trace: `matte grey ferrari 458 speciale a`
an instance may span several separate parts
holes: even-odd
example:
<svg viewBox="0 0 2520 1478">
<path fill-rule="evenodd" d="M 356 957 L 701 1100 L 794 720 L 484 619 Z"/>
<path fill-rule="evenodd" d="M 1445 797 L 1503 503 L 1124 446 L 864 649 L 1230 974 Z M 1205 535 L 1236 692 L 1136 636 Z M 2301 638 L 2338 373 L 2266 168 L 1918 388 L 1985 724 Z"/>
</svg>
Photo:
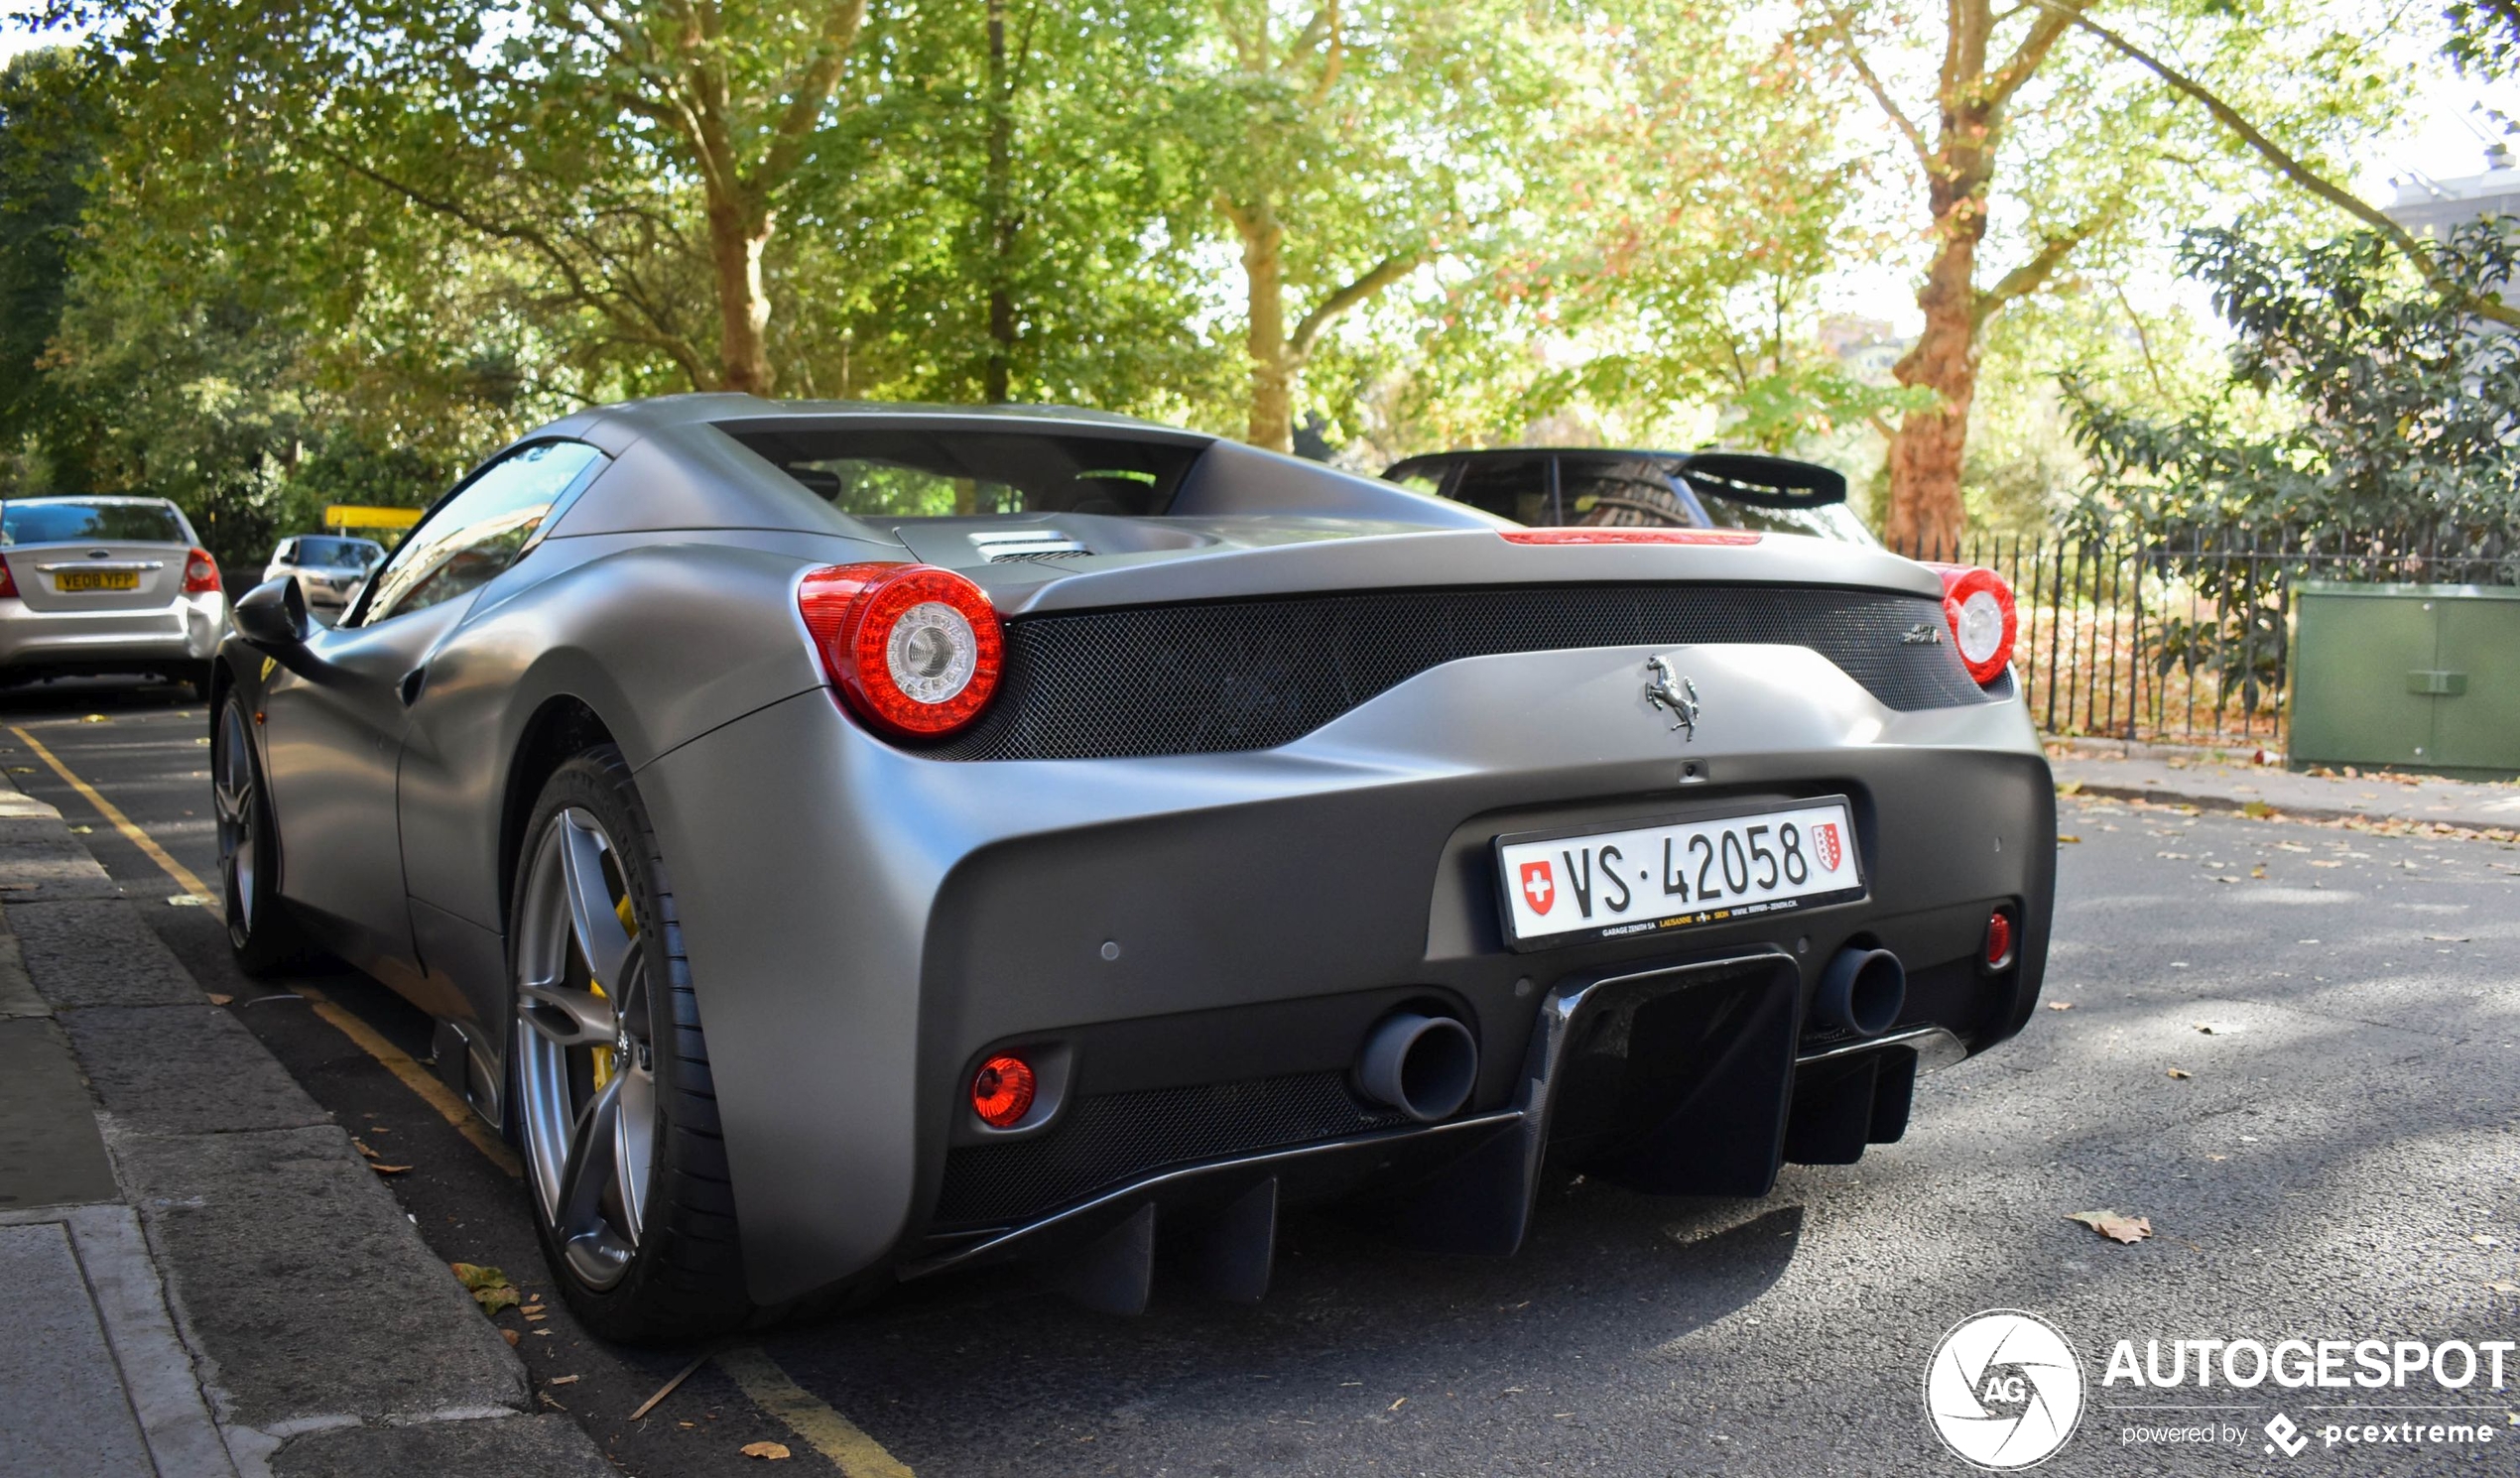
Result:
<svg viewBox="0 0 2520 1478">
<path fill-rule="evenodd" d="M 2050 928 L 2055 829 L 2051 777 L 2009 670 L 2013 595 L 1986 570 L 1921 566 L 1872 548 L 1744 529 L 1524 528 L 1477 509 L 1212 437 L 1091 413 L 801 404 L 694 395 L 589 411 L 543 428 L 486 462 L 427 513 L 331 628 L 310 623 L 296 581 L 270 581 L 238 601 L 209 710 L 228 929 L 250 970 L 319 947 L 370 971 L 437 1018 L 440 1071 L 520 1147 L 532 1209 L 560 1284 L 589 1326 L 614 1338 L 672 1338 L 840 1302 L 893 1282 L 1016 1260 L 1097 1308 L 1141 1307 L 1158 1251 L 1225 1296 L 1261 1296 L 1283 1205 L 1329 1200 L 1422 1249 L 1509 1254 L 1524 1240 L 1544 1173 L 1582 1172 L 1651 1193 L 1762 1195 L 1787 1162 L 1839 1165 L 1903 1134 L 1916 1076 L 2014 1035 L 2035 1005 Z"/>
</svg>

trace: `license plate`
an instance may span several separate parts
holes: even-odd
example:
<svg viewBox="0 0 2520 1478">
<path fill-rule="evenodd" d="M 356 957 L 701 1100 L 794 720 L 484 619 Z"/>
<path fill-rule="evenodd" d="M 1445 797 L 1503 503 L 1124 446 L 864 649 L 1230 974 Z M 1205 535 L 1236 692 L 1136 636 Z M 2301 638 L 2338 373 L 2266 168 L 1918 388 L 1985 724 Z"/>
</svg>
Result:
<svg viewBox="0 0 2520 1478">
<path fill-rule="evenodd" d="M 1507 942 L 1518 949 L 1655 934 L 1860 900 L 1866 896 L 1847 801 L 1832 796 L 1782 807 L 1613 823 L 1577 831 L 1499 836 L 1495 843 Z"/>
<path fill-rule="evenodd" d="M 56 576 L 57 589 L 63 592 L 78 591 L 130 591 L 139 588 L 139 574 L 134 571 L 87 570 L 59 571 Z"/>
</svg>

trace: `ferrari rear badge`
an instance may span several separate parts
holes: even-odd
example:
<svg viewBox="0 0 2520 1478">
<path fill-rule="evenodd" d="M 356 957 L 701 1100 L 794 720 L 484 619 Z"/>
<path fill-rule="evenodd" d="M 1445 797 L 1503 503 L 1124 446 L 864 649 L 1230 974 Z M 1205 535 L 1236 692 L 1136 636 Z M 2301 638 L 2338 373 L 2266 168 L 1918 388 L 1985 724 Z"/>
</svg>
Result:
<svg viewBox="0 0 2520 1478">
<path fill-rule="evenodd" d="M 1654 678 L 1645 686 L 1645 695 L 1650 705 L 1670 712 L 1676 721 L 1671 726 L 1674 731 L 1685 731 L 1685 742 L 1694 742 L 1696 724 L 1701 712 L 1701 702 L 1693 680 L 1686 677 L 1679 677 L 1675 687 L 1674 675 L 1662 656 L 1648 658 L 1647 667 Z"/>
</svg>

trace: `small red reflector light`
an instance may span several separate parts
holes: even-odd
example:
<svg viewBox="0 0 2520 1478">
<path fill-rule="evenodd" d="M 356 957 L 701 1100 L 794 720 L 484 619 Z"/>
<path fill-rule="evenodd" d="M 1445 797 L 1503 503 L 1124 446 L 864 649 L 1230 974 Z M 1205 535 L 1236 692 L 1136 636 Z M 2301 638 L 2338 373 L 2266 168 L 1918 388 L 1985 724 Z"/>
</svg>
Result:
<svg viewBox="0 0 2520 1478">
<path fill-rule="evenodd" d="M 1999 909 L 1991 915 L 1985 934 L 1984 961 L 1989 968 L 1998 968 L 2008 963 L 2013 950 L 2013 925 L 2010 916 Z"/>
<path fill-rule="evenodd" d="M 1036 1090 L 1035 1074 L 1029 1065 L 1017 1056 L 1001 1054 L 987 1058 L 975 1074 L 971 1088 L 971 1100 L 974 1111 L 983 1122 L 995 1128 L 1008 1128 L 1022 1120 L 1034 1103 Z"/>
<path fill-rule="evenodd" d="M 1645 545 L 1745 546 L 1758 544 L 1763 536 L 1759 531 L 1605 527 L 1556 527 L 1499 531 L 1507 542 L 1525 545 Z"/>
<path fill-rule="evenodd" d="M 196 548 L 190 551 L 186 567 L 182 589 L 184 594 L 216 593 L 222 589 L 215 563 L 204 550 Z"/>
</svg>

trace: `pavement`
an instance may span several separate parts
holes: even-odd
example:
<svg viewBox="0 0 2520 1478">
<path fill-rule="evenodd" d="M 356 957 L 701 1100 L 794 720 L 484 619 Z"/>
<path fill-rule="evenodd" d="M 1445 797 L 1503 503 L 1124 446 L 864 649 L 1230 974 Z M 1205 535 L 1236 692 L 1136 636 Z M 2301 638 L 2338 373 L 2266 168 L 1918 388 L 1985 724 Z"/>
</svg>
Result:
<svg viewBox="0 0 2520 1478">
<path fill-rule="evenodd" d="M 344 1130 L 235 1018 L 202 990 L 51 805 L 0 787 L 0 1473 L 58 1478 L 154 1473 L 166 1478 L 472 1473 L 611 1474 L 591 1440 L 566 1417 L 533 1415 L 524 1365 L 425 1242 Z"/>
<path fill-rule="evenodd" d="M 2060 910 L 2045 1006 L 2019 1040 L 1921 1082 L 1909 1135 L 1851 1167 L 1791 1167 L 1763 1201 L 1658 1200 L 1583 1181 L 1552 1191 L 1521 1257 L 1487 1262 L 1403 1255 L 1327 1215 L 1290 1216 L 1276 1286 L 1258 1307 L 1218 1305 L 1163 1281 L 1146 1317 L 1110 1320 L 1014 1283 L 945 1280 L 903 1290 L 860 1314 L 717 1348 L 630 1350 L 587 1337 L 551 1293 L 511 1169 L 428 1092 L 426 1015 L 341 970 L 244 981 L 184 875 L 213 876 L 197 709 L 119 694 L 10 698 L 0 732 L 7 775 L 63 816 L 0 814 L 0 1193 L 27 1182 L 41 1201 L 0 1202 L 0 1473 L 168 1472 L 631 1473 L 660 1478 L 751 1472 L 762 1441 L 793 1452 L 776 1473 L 948 1474 L 1963 1473 L 1922 1419 L 1917 1389 L 1941 1333 L 1977 1309 L 2022 1307 L 2053 1321 L 2082 1354 L 2091 1398 L 2080 1428 L 2044 1471 L 2117 1475 L 2320 1468 L 2394 1475 L 2495 1467 L 2496 1453 L 2387 1444 L 2275 1457 L 2260 1426 L 2280 1412 L 2309 1431 L 2393 1411 L 2390 1392 L 2164 1391 L 2099 1383 L 2110 1341 L 2184 1337 L 2511 1339 L 2520 1325 L 2520 858 L 2503 809 L 2520 789 L 2306 776 L 2191 755 L 2060 753 Z M 2398 1396 L 2520 1442 L 2520 1406 L 2507 1386 Z M 527 1304 L 484 1319 L 444 1271 L 456 1259 L 505 1267 Z M 2202 1402 L 2244 1440 L 2160 1448 L 2138 1434 L 2192 1422 Z M 2067 1218 L 2100 1208 L 2148 1218 L 2153 1236 L 2123 1247 Z M 387 1176 L 365 1168 L 359 1143 L 413 1169 Z"/>
<path fill-rule="evenodd" d="M 2520 832 L 2520 783 L 2464 781 L 2393 771 L 2295 771 L 2253 758 L 2251 752 L 2119 744 L 2107 741 L 2074 740 L 2050 745 L 2050 761 L 2059 783 L 2092 795 L 2190 804 L 2227 811 L 2263 807 L 2298 818 L 2418 824 L 2496 833 Z"/>
</svg>

